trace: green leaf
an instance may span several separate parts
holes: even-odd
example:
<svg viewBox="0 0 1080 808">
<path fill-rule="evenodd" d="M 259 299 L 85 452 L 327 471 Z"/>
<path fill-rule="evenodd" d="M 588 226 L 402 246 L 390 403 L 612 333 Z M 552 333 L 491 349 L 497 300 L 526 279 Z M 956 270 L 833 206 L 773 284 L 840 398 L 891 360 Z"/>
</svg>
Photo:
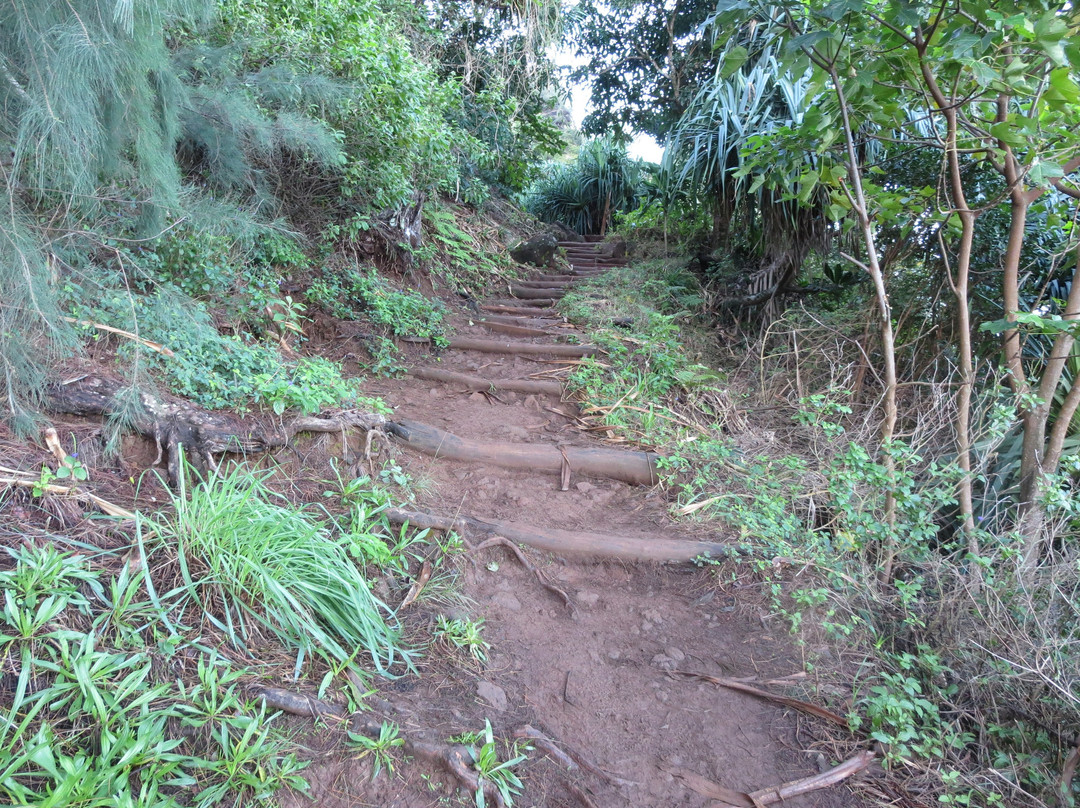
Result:
<svg viewBox="0 0 1080 808">
<path fill-rule="evenodd" d="M 742 68 L 749 56 L 748 50 L 744 47 L 740 46 L 736 46 L 724 54 L 722 61 L 722 67 L 721 76 L 726 79 L 729 78 Z"/>
</svg>

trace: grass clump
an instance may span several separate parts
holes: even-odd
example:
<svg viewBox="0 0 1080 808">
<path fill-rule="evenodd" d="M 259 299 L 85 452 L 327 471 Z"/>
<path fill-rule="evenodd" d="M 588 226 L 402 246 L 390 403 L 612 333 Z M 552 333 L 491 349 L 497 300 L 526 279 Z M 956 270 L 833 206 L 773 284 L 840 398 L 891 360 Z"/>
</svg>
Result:
<svg viewBox="0 0 1080 808">
<path fill-rule="evenodd" d="M 166 546 L 175 549 L 182 581 L 173 594 L 181 606 L 202 613 L 236 648 L 247 649 L 271 636 L 295 654 L 297 674 L 307 656 L 318 655 L 338 670 L 347 665 L 358 671 L 356 658 L 365 652 L 379 673 L 388 674 L 397 663 L 410 663 L 411 653 L 400 647 L 400 634 L 389 608 L 371 593 L 363 572 L 364 552 L 352 537 L 335 537 L 325 522 L 284 502 L 267 487 L 267 477 L 239 467 L 196 486 L 188 493 L 182 488 L 173 498 L 174 513 L 154 526 Z"/>
</svg>

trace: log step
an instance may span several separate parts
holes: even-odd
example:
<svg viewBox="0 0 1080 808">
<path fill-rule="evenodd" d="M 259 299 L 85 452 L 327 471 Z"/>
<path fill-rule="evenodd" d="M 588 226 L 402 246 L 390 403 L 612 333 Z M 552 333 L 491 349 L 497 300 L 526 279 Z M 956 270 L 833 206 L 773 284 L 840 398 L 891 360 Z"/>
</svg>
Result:
<svg viewBox="0 0 1080 808">
<path fill-rule="evenodd" d="M 566 463 L 571 472 L 588 476 L 614 479 L 636 485 L 655 485 L 658 481 L 656 466 L 657 455 L 638 451 L 627 451 L 605 448 L 557 447 L 553 445 L 485 442 L 462 438 L 434 427 L 409 420 L 403 419 L 388 423 L 385 430 L 406 446 L 438 458 L 486 464 L 510 469 L 538 471 L 553 474 L 562 474 Z"/>
<path fill-rule="evenodd" d="M 481 305 L 480 309 L 486 312 L 490 312 L 498 314 L 515 315 L 522 317 L 535 317 L 543 312 L 541 309 L 529 308 L 522 306 L 499 305 Z M 521 304 L 525 301 L 517 301 Z"/>
<path fill-rule="evenodd" d="M 494 299 L 490 302 L 493 305 L 519 307 L 551 308 L 557 301 L 553 298 L 548 298 L 526 299 L 513 298 L 501 299 Z"/>
<path fill-rule="evenodd" d="M 599 347 L 592 345 L 545 344 L 512 341 L 506 341 L 463 338 L 454 338 L 449 341 L 448 347 L 457 350 L 469 350 L 490 353 L 500 353 L 536 356 L 534 355 L 578 358 L 594 355 L 599 352 Z"/>
<path fill-rule="evenodd" d="M 543 289 L 566 290 L 572 288 L 574 282 L 571 278 L 564 281 L 552 281 L 534 280 L 522 281 L 515 285 L 523 288 L 534 289 Z"/>
<path fill-rule="evenodd" d="M 558 289 L 536 289 L 530 288 L 517 284 L 510 285 L 510 292 L 515 298 L 535 300 L 543 300 L 549 302 L 559 299 L 566 293 Z"/>
<path fill-rule="evenodd" d="M 523 379 L 489 379 L 478 376 L 452 371 L 429 368 L 417 368 L 411 371 L 411 375 L 420 379 L 460 385 L 471 391 L 502 390 L 532 394 L 544 394 L 562 397 L 562 386 L 558 381 Z"/>
<path fill-rule="evenodd" d="M 659 537 L 639 537 L 579 531 L 570 531 L 536 527 L 518 522 L 496 522 L 464 516 L 451 517 L 400 509 L 388 509 L 382 513 L 394 524 L 409 524 L 415 527 L 442 530 L 454 530 L 464 535 L 476 537 L 500 536 L 531 547 L 556 554 L 658 562 L 689 563 L 700 557 L 723 558 L 740 554 L 740 549 L 713 542 L 700 542 Z"/>
<path fill-rule="evenodd" d="M 498 322 L 486 319 L 479 322 L 479 325 L 491 331 L 521 337 L 547 337 L 556 336 L 544 329 Z"/>
</svg>

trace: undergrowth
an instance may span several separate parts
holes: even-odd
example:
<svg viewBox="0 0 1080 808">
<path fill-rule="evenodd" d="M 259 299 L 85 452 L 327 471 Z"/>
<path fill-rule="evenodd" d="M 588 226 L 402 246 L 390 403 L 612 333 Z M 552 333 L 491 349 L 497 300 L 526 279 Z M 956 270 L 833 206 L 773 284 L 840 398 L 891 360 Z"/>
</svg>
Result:
<svg viewBox="0 0 1080 808">
<path fill-rule="evenodd" d="M 1068 542 L 1061 542 L 1035 575 L 1020 575 L 1020 539 L 985 527 L 978 534 L 979 557 L 970 556 L 954 525 L 956 466 L 897 439 L 873 454 L 854 430 L 848 392 L 828 378 L 814 390 L 808 373 L 801 380 L 808 393 L 791 405 L 783 443 L 750 428 L 725 385 L 726 377 L 699 364 L 693 310 L 698 301 L 693 279 L 663 263 L 628 269 L 579 287 L 561 302 L 562 313 L 583 324 L 607 355 L 582 362 L 568 379 L 588 419 L 607 428 L 608 437 L 657 448 L 662 480 L 670 492 L 676 516 L 718 521 L 747 552 L 740 560 L 715 561 L 720 587 L 733 578 L 758 582 L 773 612 L 804 646 L 817 678 L 851 691 L 842 704 L 854 737 L 880 742 L 885 766 L 922 770 L 922 786 L 943 804 L 973 806 L 1072 804 L 1080 786 L 1062 794 L 1060 773 L 1080 722 L 1080 566 Z M 1068 504 L 1073 484 L 1066 473 L 1054 488 L 1060 535 L 1073 536 L 1080 525 Z M 997 427 L 984 440 L 990 451 L 1008 430 Z M 895 574 L 883 582 L 880 569 L 888 555 Z M 809 652 L 824 641 L 833 649 L 826 658 Z"/>
<path fill-rule="evenodd" d="M 409 670 L 418 650 L 405 647 L 392 610 L 370 592 L 367 581 L 389 572 L 406 576 L 426 543 L 427 531 L 392 528 L 383 515 L 391 494 L 365 478 L 338 478 L 322 505 L 294 506 L 272 491 L 272 474 L 237 465 L 210 481 L 183 488 L 173 497 L 171 514 L 136 516 L 134 543 L 108 551 L 71 541 L 73 551 L 27 539 L 0 555 L 0 693 L 0 803 L 65 806 L 97 805 L 168 808 L 267 804 L 281 788 L 306 789 L 300 746 L 278 726 L 277 715 L 247 695 L 254 680 L 282 677 L 309 682 L 308 688 L 344 701 L 355 711 L 370 694 L 376 675 L 391 676 Z M 403 743 L 395 727 L 389 725 L 380 737 L 361 744 L 376 755 L 376 766 L 392 766 L 391 750 Z M 445 574 L 442 553 L 434 558 L 430 591 Z"/>
</svg>

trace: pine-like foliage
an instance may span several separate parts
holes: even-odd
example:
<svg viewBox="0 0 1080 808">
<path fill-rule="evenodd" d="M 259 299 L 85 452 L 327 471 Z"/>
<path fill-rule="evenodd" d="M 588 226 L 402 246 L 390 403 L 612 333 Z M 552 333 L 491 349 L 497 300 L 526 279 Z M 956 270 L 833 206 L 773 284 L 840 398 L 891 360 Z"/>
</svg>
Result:
<svg viewBox="0 0 1080 808">
<path fill-rule="evenodd" d="M 26 427 L 49 360 L 71 348 L 73 341 L 56 308 L 53 287 L 67 236 L 94 229 L 102 219 L 136 222 L 162 206 L 176 202 L 181 178 L 172 155 L 183 88 L 172 70 L 162 28 L 183 18 L 194 21 L 210 4 L 177 0 L 73 0 L 58 4 L 43 0 L 15 0 L 0 7 L 0 161 L 6 196 L 0 222 L 0 382 L 6 413 L 20 427 Z"/>
</svg>

